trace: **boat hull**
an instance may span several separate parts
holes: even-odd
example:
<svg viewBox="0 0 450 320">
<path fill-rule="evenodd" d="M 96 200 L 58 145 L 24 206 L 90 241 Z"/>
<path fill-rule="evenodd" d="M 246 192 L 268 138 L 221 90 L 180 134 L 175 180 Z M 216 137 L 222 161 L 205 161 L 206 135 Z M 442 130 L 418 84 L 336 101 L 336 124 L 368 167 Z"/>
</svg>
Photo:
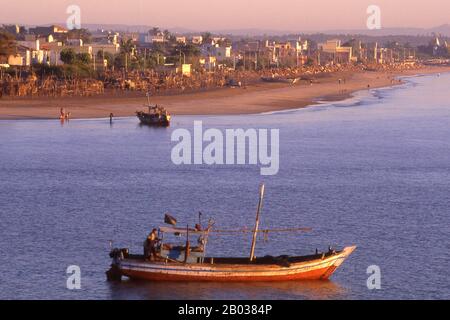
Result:
<svg viewBox="0 0 450 320">
<path fill-rule="evenodd" d="M 289 266 L 282 266 L 274 264 L 261 265 L 243 264 L 192 264 L 156 263 L 126 259 L 122 260 L 118 266 L 121 275 L 134 279 L 154 281 L 178 281 L 227 282 L 260 282 L 281 281 L 304 280 L 328 280 L 333 274 L 357 247 L 348 247 L 341 252 L 323 259 L 318 259 L 305 262 L 294 263 Z"/>
<path fill-rule="evenodd" d="M 169 127 L 170 125 L 170 119 L 166 116 L 157 117 L 157 116 L 147 114 L 142 112 L 137 112 L 137 116 L 140 121 L 142 125 L 152 126 L 165 127 Z"/>
</svg>

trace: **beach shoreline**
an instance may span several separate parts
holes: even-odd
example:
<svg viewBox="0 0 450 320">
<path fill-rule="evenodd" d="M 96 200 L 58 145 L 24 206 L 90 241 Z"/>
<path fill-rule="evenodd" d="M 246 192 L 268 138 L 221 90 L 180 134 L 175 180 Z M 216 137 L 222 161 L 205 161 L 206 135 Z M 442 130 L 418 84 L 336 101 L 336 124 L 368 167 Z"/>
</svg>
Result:
<svg viewBox="0 0 450 320">
<path fill-rule="evenodd" d="M 361 71 L 355 72 L 345 71 L 333 73 L 319 79 L 319 83 L 310 84 L 306 81 L 295 85 L 288 85 L 280 83 L 258 83 L 242 88 L 222 88 L 198 92 L 157 96 L 151 98 L 151 102 L 166 107 L 172 115 L 226 115 L 257 114 L 303 108 L 316 104 L 316 100 L 327 101 L 340 101 L 351 97 L 353 93 L 361 90 L 388 87 L 403 84 L 398 79 L 404 76 L 416 76 L 427 74 L 450 72 L 450 66 L 431 66 L 402 72 L 382 71 Z M 20 120 L 59 119 L 59 112 L 61 107 L 72 114 L 72 119 L 108 118 L 111 113 L 116 117 L 125 117 L 134 116 L 136 111 L 143 109 L 147 101 L 144 94 L 133 93 L 116 96 L 112 95 L 88 97 L 0 99 L 0 120 Z"/>
</svg>

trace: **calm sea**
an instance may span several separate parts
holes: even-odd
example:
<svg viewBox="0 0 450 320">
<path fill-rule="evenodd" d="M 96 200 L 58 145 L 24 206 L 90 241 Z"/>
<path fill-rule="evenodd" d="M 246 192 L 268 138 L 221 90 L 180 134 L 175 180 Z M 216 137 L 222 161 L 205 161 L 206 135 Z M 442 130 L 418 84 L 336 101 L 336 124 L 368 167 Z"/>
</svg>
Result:
<svg viewBox="0 0 450 320">
<path fill-rule="evenodd" d="M 360 92 L 352 99 L 336 103 L 326 103 L 306 109 L 262 115 L 175 117 L 171 129 L 157 129 L 139 126 L 136 118 L 117 119 L 112 126 L 108 120 L 73 120 L 63 125 L 57 121 L 0 121 L 0 299 L 387 299 L 450 299 L 450 283 L 448 272 L 450 261 L 450 74 L 410 78 L 400 87 Z M 266 201 L 262 216 L 262 228 L 312 227 L 312 233 L 270 235 L 268 241 L 258 241 L 257 255 L 310 254 L 317 248 L 325 251 L 329 245 L 339 247 L 356 244 L 358 249 L 329 282 L 302 282 L 245 284 L 145 283 L 128 281 L 118 284 L 107 283 L 104 272 L 109 268 L 109 242 L 141 252 L 141 243 L 153 226 L 161 225 L 166 212 L 178 218 L 181 225 L 196 223 L 199 210 L 205 219 L 214 218 L 218 227 L 227 228 L 252 227 L 257 203 L 258 184 L 266 182 Z M 193 120 L 202 120 L 205 128 L 280 128 L 280 173 L 272 177 L 262 177 L 257 166 L 174 166 L 170 160 L 172 131 L 178 128 L 193 129 Z M 209 245 L 209 252 L 218 255 L 248 256 L 250 249 L 249 234 L 215 237 Z M 82 273 L 82 290 L 68 291 L 66 268 L 71 265 L 79 265 Z M 367 288 L 367 268 L 373 265 L 381 267 L 381 290 L 372 291 Z"/>
</svg>

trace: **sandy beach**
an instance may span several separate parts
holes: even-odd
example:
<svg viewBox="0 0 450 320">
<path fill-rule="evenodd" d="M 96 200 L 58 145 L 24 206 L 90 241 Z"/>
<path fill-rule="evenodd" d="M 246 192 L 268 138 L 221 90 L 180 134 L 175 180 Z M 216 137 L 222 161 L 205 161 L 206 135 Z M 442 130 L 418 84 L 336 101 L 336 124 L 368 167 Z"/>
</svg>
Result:
<svg viewBox="0 0 450 320">
<path fill-rule="evenodd" d="M 352 72 L 338 72 L 319 79 L 318 83 L 311 85 L 306 81 L 293 85 L 288 85 L 280 83 L 260 83 L 243 88 L 226 88 L 200 92 L 153 97 L 150 101 L 164 106 L 174 115 L 215 115 L 238 114 L 250 114 L 306 107 L 318 99 L 338 100 L 348 98 L 353 92 L 369 88 L 378 88 L 401 84 L 398 80 L 392 81 L 393 78 L 418 74 L 441 73 L 450 71 L 450 66 L 445 67 L 426 67 L 419 69 L 393 73 L 389 72 L 370 71 Z M 117 117 L 133 116 L 137 110 L 141 110 L 146 102 L 145 94 L 132 93 L 117 95 L 112 94 L 92 97 L 42 98 L 34 98 L 0 99 L 0 120 L 29 119 L 59 119 L 59 108 L 64 108 L 72 114 L 72 118 L 106 118 L 112 113 Z M 342 79 L 340 85 L 338 79 Z"/>
</svg>

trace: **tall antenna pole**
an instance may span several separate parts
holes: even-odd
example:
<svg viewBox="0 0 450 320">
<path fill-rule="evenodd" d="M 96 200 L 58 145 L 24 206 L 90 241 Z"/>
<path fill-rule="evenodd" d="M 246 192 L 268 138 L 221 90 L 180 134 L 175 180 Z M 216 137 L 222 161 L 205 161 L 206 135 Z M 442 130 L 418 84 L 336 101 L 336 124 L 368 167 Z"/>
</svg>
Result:
<svg viewBox="0 0 450 320">
<path fill-rule="evenodd" d="M 255 251 L 257 236 L 259 231 L 259 227 L 260 215 L 262 208 L 265 189 L 265 185 L 261 183 L 260 190 L 260 196 L 257 210 L 256 217 L 255 229 L 254 229 L 252 245 L 251 249 L 250 260 L 251 262 L 255 260 Z"/>
</svg>

